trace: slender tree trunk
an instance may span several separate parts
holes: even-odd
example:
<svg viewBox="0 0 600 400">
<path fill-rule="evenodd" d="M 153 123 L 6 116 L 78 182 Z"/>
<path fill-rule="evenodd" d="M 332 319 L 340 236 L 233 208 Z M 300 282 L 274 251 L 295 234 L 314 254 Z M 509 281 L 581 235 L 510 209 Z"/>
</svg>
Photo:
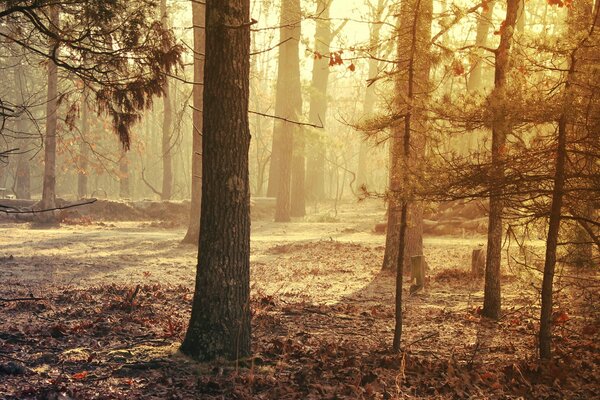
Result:
<svg viewBox="0 0 600 400">
<path fill-rule="evenodd" d="M 204 97 L 203 174 L 200 242 L 196 280 L 191 319 L 186 335 L 181 347 L 182 352 L 198 360 L 212 360 L 216 358 L 239 359 L 249 355 L 251 338 L 249 273 L 250 269 L 250 199 L 248 161 L 250 138 L 248 115 L 250 48 L 249 0 L 207 0 L 206 5 L 206 53 Z"/>
<path fill-rule="evenodd" d="M 58 67 L 52 60 L 48 60 L 48 82 L 47 93 L 46 116 L 46 130 L 44 138 L 44 174 L 41 207 L 43 209 L 54 208 L 56 197 L 56 141 L 57 129 L 58 107 Z M 58 27 L 59 21 L 59 11 L 57 6 L 52 6 L 49 10 L 49 15 L 50 21 L 54 27 Z M 58 52 L 58 43 L 51 39 L 50 46 L 50 52 L 54 53 Z M 50 221 L 54 219 L 51 213 L 45 213 L 49 214 L 43 217 L 45 221 Z"/>
<path fill-rule="evenodd" d="M 201 84 L 204 78 L 205 36 L 204 25 L 205 27 L 205 5 L 195 0 L 192 0 L 192 11 L 194 42 L 194 76 L 193 99 L 192 156 L 191 199 L 190 221 L 186 235 L 182 242 L 189 243 L 198 244 L 199 239 L 202 184 L 202 131 L 203 87 Z"/>
<path fill-rule="evenodd" d="M 404 178 L 417 170 L 425 152 L 426 116 L 424 110 L 428 94 L 430 63 L 429 53 L 432 17 L 432 0 L 412 0 L 401 5 L 398 33 L 398 52 L 399 72 L 396 84 L 396 90 L 405 95 L 399 95 L 396 100 L 398 112 L 404 115 L 412 114 L 410 127 L 412 131 L 411 152 L 409 159 L 403 160 L 404 139 L 406 124 L 398 123 L 393 126 L 390 148 L 390 181 L 388 205 L 388 221 L 384 257 L 382 269 L 395 269 L 398 263 L 400 244 L 401 216 L 403 205 L 398 196 L 405 190 Z M 422 205 L 418 203 L 406 204 L 407 211 L 405 239 L 402 245 L 407 247 L 403 250 L 403 262 L 407 265 L 410 256 L 422 254 Z M 418 108 L 410 104 L 404 99 L 412 99 L 413 103 L 419 103 Z"/>
<path fill-rule="evenodd" d="M 368 180 L 367 176 L 368 170 L 368 143 L 364 140 L 360 142 L 358 159 L 356 184 L 359 189 L 368 187 Z M 363 115 L 368 117 L 372 115 L 375 107 L 376 102 L 375 83 L 366 86 L 363 110 Z M 369 50 L 377 56 L 377 51 L 380 45 L 380 33 L 382 24 L 373 24 L 370 31 Z M 372 79 L 376 77 L 378 73 L 379 61 L 375 58 L 369 59 L 368 79 Z M 379 0 L 372 18 L 375 21 L 380 21 L 384 10 L 385 0 Z"/>
<path fill-rule="evenodd" d="M 487 40 L 491 26 L 494 8 L 495 4 L 495 0 L 488 1 L 478 17 L 474 56 L 467 82 L 467 87 L 469 91 L 478 91 L 482 89 L 482 71 L 483 49 L 487 44 Z"/>
<path fill-rule="evenodd" d="M 506 139 L 511 129 L 504 101 L 506 101 L 506 76 L 508 71 L 511 42 L 516 22 L 519 0 L 507 0 L 507 7 L 506 18 L 500 36 L 500 44 L 496 51 L 495 70 L 495 86 L 492 95 L 502 105 L 495 113 L 492 125 L 492 150 L 491 183 L 489 203 L 488 236 L 485 278 L 484 301 L 482 314 L 488 318 L 499 319 L 501 310 L 501 290 L 500 279 L 501 253 L 503 233 L 502 218 L 504 204 L 503 197 L 503 190 L 505 169 Z"/>
<path fill-rule="evenodd" d="M 402 301 L 403 274 L 405 255 L 407 251 L 408 217 L 411 192 L 411 180 L 409 166 L 414 156 L 412 152 L 413 140 L 413 131 L 422 121 L 424 111 L 419 111 L 427 97 L 425 89 L 427 85 L 429 70 L 429 63 L 427 54 L 429 50 L 433 4 L 433 0 L 416 0 L 402 3 L 399 17 L 398 42 L 397 46 L 398 68 L 406 67 L 406 76 L 399 75 L 396 82 L 396 103 L 400 112 L 404 114 L 402 132 L 395 132 L 393 144 L 395 167 L 402 166 L 402 169 L 390 170 L 396 186 L 391 188 L 396 204 L 400 204 L 399 227 L 397 247 L 394 263 L 396 271 L 395 304 L 395 325 L 393 343 L 393 351 L 400 352 L 403 319 Z M 424 140 L 417 136 L 416 143 Z M 408 48 L 408 53 L 403 52 Z"/>
<path fill-rule="evenodd" d="M 78 186 L 78 198 L 84 198 L 88 196 L 88 181 L 89 145 L 88 141 L 90 140 L 89 109 L 88 104 L 87 91 L 84 89 L 82 104 L 81 127 L 82 138 L 79 144 Z"/>
<path fill-rule="evenodd" d="M 19 148 L 21 154 L 18 155 L 16 172 L 15 177 L 16 181 L 15 188 L 15 194 L 18 199 L 31 199 L 31 174 L 29 158 L 30 156 L 27 152 L 29 141 L 22 139 Z M 24 68 L 22 64 L 23 60 L 20 56 L 17 60 L 18 64 L 14 69 L 14 77 L 18 92 L 17 97 L 19 102 L 24 106 L 25 100 L 24 95 L 26 91 Z M 25 115 L 18 117 L 17 124 L 17 131 L 20 133 L 26 133 L 28 124 Z"/>
<path fill-rule="evenodd" d="M 172 160 L 172 148 L 171 140 L 173 128 L 172 118 L 173 114 L 171 101 L 170 86 L 169 79 L 167 79 L 164 89 L 163 104 L 163 113 L 162 136 L 162 160 L 163 172 L 162 181 L 161 200 L 170 200 L 172 196 L 173 179 Z M 166 5 L 166 0 L 161 0 L 161 22 L 164 27 L 168 27 L 168 15 Z"/>
<path fill-rule="evenodd" d="M 301 11 L 299 0 L 282 0 L 281 6 L 280 31 L 280 38 L 282 42 L 288 40 L 279 47 L 278 74 L 275 111 L 275 115 L 292 120 L 299 120 L 302 110 L 302 106 L 299 61 L 299 51 Z M 290 221 L 291 213 L 291 192 L 292 162 L 294 141 L 299 135 L 299 125 L 279 120 L 275 120 L 274 126 L 272 162 L 276 162 L 279 170 L 278 176 L 275 217 L 275 222 L 285 222 Z M 279 144 L 279 156 L 275 154 L 275 142 Z"/>
<path fill-rule="evenodd" d="M 559 120 L 558 131 L 558 145 L 556 155 L 556 159 L 553 192 L 546 245 L 546 249 L 544 271 L 541 298 L 541 307 L 539 341 L 539 352 L 541 358 L 546 359 L 551 358 L 551 343 L 552 321 L 553 297 L 553 281 L 555 272 L 556 258 L 556 252 L 558 243 L 565 178 L 566 145 L 567 139 L 567 119 L 564 112 Z M 573 71 L 574 64 L 571 64 L 571 71 Z"/>
</svg>

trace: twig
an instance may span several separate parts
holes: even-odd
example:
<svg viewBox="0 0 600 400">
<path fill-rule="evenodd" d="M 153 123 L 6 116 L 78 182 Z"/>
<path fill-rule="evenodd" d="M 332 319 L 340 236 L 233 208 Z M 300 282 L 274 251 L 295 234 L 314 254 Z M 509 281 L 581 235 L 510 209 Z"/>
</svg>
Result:
<svg viewBox="0 0 600 400">
<path fill-rule="evenodd" d="M 94 198 L 89 200 L 85 202 L 78 203 L 62 206 L 44 209 L 38 210 L 21 210 L 17 208 L 4 205 L 0 203 L 0 212 L 7 214 L 34 214 L 53 211 L 67 209 L 81 206 L 95 203 L 98 200 Z"/>
<path fill-rule="evenodd" d="M 45 298 L 29 297 L 26 297 L 22 298 L 0 298 L 0 301 L 5 302 L 9 302 L 28 301 L 37 301 L 46 300 Z"/>
<path fill-rule="evenodd" d="M 439 332 L 436 331 L 422 337 L 411 342 L 406 345 L 405 344 L 405 348 L 413 345 L 430 338 L 435 337 L 439 335 Z"/>
</svg>

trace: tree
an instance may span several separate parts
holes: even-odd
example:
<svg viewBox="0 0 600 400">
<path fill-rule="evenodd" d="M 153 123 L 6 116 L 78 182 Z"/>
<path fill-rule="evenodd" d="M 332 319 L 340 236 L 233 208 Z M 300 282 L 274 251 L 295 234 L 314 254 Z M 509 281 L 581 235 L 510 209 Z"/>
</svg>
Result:
<svg viewBox="0 0 600 400">
<path fill-rule="evenodd" d="M 491 182 L 489 201 L 489 208 L 486 263 L 485 276 L 484 301 L 482 314 L 488 318 L 499 319 L 501 310 L 501 294 L 500 277 L 501 255 L 503 232 L 502 215 L 504 206 L 503 189 L 505 177 L 506 147 L 507 136 L 512 129 L 507 112 L 507 103 L 508 99 L 506 95 L 507 75 L 509 64 L 510 50 L 518 12 L 519 0 L 507 0 L 506 18 L 500 29 L 500 42 L 498 47 L 495 51 L 495 86 L 490 96 L 490 100 L 493 116 L 492 127 Z"/>
<path fill-rule="evenodd" d="M 249 272 L 250 268 L 250 200 L 248 162 L 250 138 L 248 115 L 250 44 L 249 0 L 207 0 L 206 5 L 206 50 L 204 79 L 202 197 L 198 264 L 191 319 L 180 351 L 198 360 L 210 360 L 219 357 L 238 359 L 249 355 L 251 334 Z"/>
<path fill-rule="evenodd" d="M 172 195 L 173 177 L 172 154 L 172 145 L 171 140 L 173 128 L 173 122 L 172 124 L 173 115 L 170 92 L 169 78 L 166 76 L 164 85 L 163 106 L 162 141 L 161 140 L 163 174 L 162 181 L 161 200 L 170 200 Z M 167 30 L 169 25 L 169 18 L 167 10 L 166 0 L 161 0 L 160 7 L 162 28 Z"/>
<path fill-rule="evenodd" d="M 48 78 L 46 112 L 46 131 L 44 137 L 44 173 L 42 199 L 40 205 L 41 209 L 48 209 L 55 208 L 56 190 L 55 192 L 56 176 L 56 143 L 58 112 L 58 67 L 52 58 L 48 62 Z M 49 20 L 53 34 L 59 30 L 59 10 L 57 6 L 51 6 L 49 10 Z M 51 39 L 49 54 L 57 54 L 59 47 L 59 42 L 55 39 Z M 54 220 L 48 215 L 44 215 L 43 219 L 49 221 Z"/>
<path fill-rule="evenodd" d="M 393 351 L 400 351 L 403 319 L 402 308 L 402 283 L 407 238 L 409 205 L 412 195 L 410 170 L 413 146 L 424 139 L 418 137 L 422 132 L 422 125 L 424 121 L 423 107 L 428 91 L 429 58 L 428 51 L 430 45 L 433 4 L 432 0 L 416 0 L 402 3 L 398 17 L 396 83 L 395 105 L 398 118 L 393 128 L 390 174 L 390 200 L 388 210 L 388 237 L 386 237 L 386 256 L 393 254 L 392 266 L 396 271 L 395 310 L 395 324 L 393 344 Z M 397 230 L 397 241 L 391 241 L 390 230 Z M 395 246 L 395 251 L 388 251 L 387 246 Z"/>
<path fill-rule="evenodd" d="M 573 5 L 569 10 L 567 35 L 571 38 L 579 38 L 582 32 L 586 33 L 583 38 L 578 41 L 570 52 L 568 62 L 568 72 L 564 83 L 562 111 L 558 119 L 557 138 L 552 197 L 549 218 L 541 295 L 540 327 L 539 332 L 539 354 L 542 359 L 551 359 L 552 330 L 553 320 L 553 288 L 561 222 L 563 215 L 562 211 L 565 194 L 572 185 L 568 185 L 569 175 L 581 176 L 581 171 L 575 171 L 575 175 L 567 171 L 567 159 L 574 160 L 577 156 L 576 152 L 569 154 L 569 147 L 573 148 L 582 125 L 590 122 L 587 116 L 583 117 L 578 109 L 577 104 L 588 102 L 594 97 L 592 88 L 587 85 L 586 76 L 589 72 L 589 59 L 586 53 L 600 44 L 592 41 L 595 29 L 600 28 L 600 5 L 596 4 L 596 9 L 592 12 L 591 2 L 581 2 Z M 600 190 L 600 188 L 587 184 L 587 190 L 592 192 Z M 588 17 L 590 11 L 593 16 L 590 28 Z M 587 207 L 591 207 L 591 202 L 588 201 Z M 592 62 L 599 63 L 593 57 Z M 588 126 L 592 131 L 594 126 Z M 592 93 L 585 93 L 591 89 Z"/>
<path fill-rule="evenodd" d="M 426 118 L 425 107 L 429 92 L 429 72 L 431 63 L 429 53 L 431 42 L 432 7 L 429 0 L 417 0 L 401 6 L 398 33 L 398 68 L 396 72 L 396 109 L 392 117 L 392 132 L 390 148 L 390 175 L 388 209 L 388 219 L 385 250 L 382 270 L 395 270 L 398 265 L 398 256 L 401 247 L 406 247 L 402 252 L 402 264 L 406 266 L 410 256 L 422 254 L 422 206 L 415 201 L 408 205 L 406 241 L 400 241 L 402 204 L 409 195 L 409 189 L 403 180 L 414 181 L 417 175 L 416 171 L 424 155 L 425 147 Z M 412 136 L 410 145 L 405 144 L 405 135 Z M 405 145 L 410 147 L 410 157 L 404 152 Z"/>
<path fill-rule="evenodd" d="M 204 41 L 205 11 L 205 5 L 196 0 L 192 0 L 192 16 L 194 45 L 193 43 L 194 73 L 192 95 L 193 100 L 192 123 L 192 165 L 191 188 L 190 220 L 187 232 L 183 240 L 184 243 L 192 243 L 197 245 L 199 240 L 201 200 L 202 190 L 202 107 L 203 85 L 205 45 Z"/>
<path fill-rule="evenodd" d="M 374 56 L 369 59 L 368 66 L 368 81 L 372 83 L 367 86 L 363 105 L 363 115 L 369 116 L 373 113 L 376 103 L 375 83 L 373 80 L 377 77 L 379 70 L 378 52 L 380 44 L 380 34 L 383 23 L 381 22 L 387 2 L 383 0 L 378 0 L 376 6 L 370 6 L 371 10 L 371 21 L 377 21 L 370 26 L 369 53 Z M 356 183 L 358 188 L 366 188 L 368 184 L 367 174 L 368 166 L 368 143 L 364 140 L 360 142 L 358 159 Z"/>
<path fill-rule="evenodd" d="M 270 169 L 268 195 L 276 194 L 275 222 L 290 222 L 291 212 L 291 196 L 292 162 L 294 142 L 299 136 L 299 125 L 290 121 L 298 121 L 302 111 L 302 103 L 299 64 L 299 50 L 301 15 L 300 0 L 282 0 L 281 5 L 280 30 L 280 41 L 278 61 L 278 75 L 276 89 L 275 112 L 276 116 L 284 118 L 288 121 L 278 119 L 274 122 L 274 127 L 271 162 Z"/>
<path fill-rule="evenodd" d="M 8 32 L 0 31 L 0 37 L 38 57 L 51 60 L 60 68 L 72 74 L 74 79 L 80 79 L 86 89 L 95 95 L 96 111 L 111 118 L 113 127 L 125 147 L 129 146 L 130 127 L 140 119 L 142 111 L 151 105 L 153 97 L 162 95 L 167 74 L 179 65 L 183 48 L 176 44 L 172 32 L 162 28 L 160 22 L 155 20 L 156 3 L 152 0 L 97 2 L 74 0 L 64 0 L 57 2 L 37 1 L 33 2 L 17 1 L 8 3 L 0 13 L 0 20 L 12 28 Z M 51 8 L 64 16 L 59 27 L 53 24 Z M 51 52 L 47 51 L 49 41 L 55 44 Z M 11 104 L 1 99 L 2 104 Z"/>
</svg>

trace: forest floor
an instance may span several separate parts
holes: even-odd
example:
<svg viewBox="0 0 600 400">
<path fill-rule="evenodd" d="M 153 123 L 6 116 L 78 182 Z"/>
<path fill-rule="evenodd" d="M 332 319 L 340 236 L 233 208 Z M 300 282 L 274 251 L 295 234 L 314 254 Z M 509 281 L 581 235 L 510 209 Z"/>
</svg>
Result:
<svg viewBox="0 0 600 400">
<path fill-rule="evenodd" d="M 223 361 L 197 365 L 177 352 L 189 318 L 197 254 L 193 246 L 179 244 L 186 230 L 166 227 L 157 221 L 95 222 L 90 218 L 52 229 L 32 229 L 29 224 L 2 224 L 0 250 L 0 399 L 247 399 L 558 398 L 581 399 L 600 398 L 600 277 L 592 272 L 560 271 L 555 318 L 555 359 L 542 363 L 537 361 L 536 348 L 539 308 L 539 270 L 519 268 L 509 252 L 503 274 L 503 317 L 497 322 L 480 317 L 484 282 L 469 275 L 472 250 L 485 244 L 485 236 L 425 237 L 425 255 L 429 265 L 426 288 L 410 295 L 410 280 L 405 278 L 403 350 L 399 355 L 390 352 L 394 321 L 394 275 L 380 271 L 386 237 L 371 230 L 383 217 L 383 207 L 375 202 L 344 205 L 334 218 L 328 213 L 314 214 L 300 221 L 282 225 L 263 220 L 253 221 L 251 267 L 254 358 L 234 364 Z M 531 242 L 529 248 L 543 250 L 543 242 Z"/>
</svg>

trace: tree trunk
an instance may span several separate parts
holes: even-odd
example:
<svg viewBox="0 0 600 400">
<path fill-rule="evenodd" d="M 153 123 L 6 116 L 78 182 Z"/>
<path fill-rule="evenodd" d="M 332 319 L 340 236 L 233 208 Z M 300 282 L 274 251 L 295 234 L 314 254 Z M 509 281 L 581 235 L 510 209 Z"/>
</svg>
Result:
<svg viewBox="0 0 600 400">
<path fill-rule="evenodd" d="M 408 216 L 411 193 L 411 178 L 409 170 L 412 158 L 413 130 L 420 131 L 419 126 L 422 122 L 423 112 L 419 110 L 427 96 L 427 88 L 429 69 L 428 53 L 430 44 L 433 0 L 415 0 L 402 3 L 398 25 L 398 38 L 397 51 L 398 63 L 397 67 L 401 72 L 406 67 L 406 75 L 399 74 L 396 80 L 396 89 L 397 93 L 395 103 L 400 113 L 404 114 L 401 132 L 395 127 L 393 142 L 392 164 L 395 168 L 390 170 L 390 174 L 393 178 L 391 190 L 391 195 L 395 199 L 395 206 L 400 203 L 399 229 L 397 247 L 393 266 L 396 270 L 395 307 L 395 325 L 393 343 L 393 351 L 399 352 L 401 343 L 403 315 L 402 310 L 402 295 L 403 273 L 407 250 Z M 416 142 L 422 141 L 418 132 Z M 388 234 L 392 227 L 388 226 Z M 390 216 L 392 210 L 388 209 Z"/>
<path fill-rule="evenodd" d="M 170 88 L 169 79 L 166 79 L 166 83 L 164 88 L 163 105 L 162 143 L 162 160 L 163 172 L 162 181 L 161 200 L 170 200 L 172 196 L 173 179 L 172 162 L 172 146 L 171 142 L 172 130 L 172 107 L 170 95 Z M 166 5 L 166 0 L 161 0 L 161 22 L 165 29 L 168 25 L 168 15 Z"/>
<path fill-rule="evenodd" d="M 124 149 L 122 149 L 119 161 L 119 197 L 122 199 L 130 199 L 131 197 L 130 189 L 129 170 L 129 161 L 127 151 Z"/>
<path fill-rule="evenodd" d="M 299 59 L 299 51 L 301 11 L 299 0 L 282 0 L 281 6 L 280 31 L 280 41 L 288 40 L 279 47 L 278 68 L 278 76 L 276 94 L 275 115 L 294 121 L 300 118 L 302 110 Z M 285 222 L 290 221 L 291 213 L 291 186 L 294 139 L 299 136 L 299 129 L 298 125 L 280 120 L 275 120 L 274 125 L 272 163 L 275 162 L 278 169 L 278 176 L 275 217 L 275 222 Z M 275 154 L 275 142 L 279 147 L 279 155 Z"/>
<path fill-rule="evenodd" d="M 88 196 L 88 179 L 89 147 L 90 133 L 88 100 L 87 96 L 87 92 L 84 88 L 84 92 L 82 102 L 81 129 L 82 137 L 79 146 L 78 185 L 78 198 L 84 198 Z"/>
<path fill-rule="evenodd" d="M 306 215 L 305 186 L 305 166 L 306 162 L 305 157 L 305 136 L 302 128 L 298 127 L 295 131 L 293 142 L 292 173 L 291 176 L 291 190 L 290 215 L 293 217 L 302 217 Z"/>
<path fill-rule="evenodd" d="M 566 145 L 567 139 L 566 137 L 567 119 L 564 111 L 560 119 L 558 127 L 558 145 L 556 155 L 556 159 L 553 191 L 547 238 L 543 279 L 541 297 L 541 306 L 539 340 L 539 349 L 540 357 L 548 360 L 551 356 L 551 342 L 552 320 L 553 298 L 553 283 L 556 261 L 556 252 L 558 243 L 565 178 Z M 570 76 L 574 70 L 574 64 L 572 62 Z M 566 91 L 570 90 L 568 81 L 567 80 Z"/>
<path fill-rule="evenodd" d="M 312 76 L 310 92 L 309 122 L 317 125 L 326 122 L 328 105 L 327 93 L 330 69 L 329 63 L 330 47 L 333 36 L 329 14 L 332 0 L 317 0 L 317 8 L 316 15 L 320 16 L 316 22 Z M 318 201 L 325 198 L 325 148 L 324 144 L 325 138 L 322 131 L 312 131 L 311 140 L 307 143 L 308 149 L 308 156 L 306 162 L 306 194 L 309 200 Z"/>
<path fill-rule="evenodd" d="M 27 151 L 29 140 L 22 139 L 19 148 L 21 154 L 18 155 L 16 172 L 15 177 L 15 194 L 18 199 L 31 199 L 31 174 L 29 158 L 30 156 Z M 25 101 L 24 95 L 27 89 L 24 80 L 26 79 L 22 64 L 23 59 L 19 56 L 17 65 L 14 69 L 14 77 L 18 92 L 17 97 L 21 105 L 24 105 Z M 17 131 L 21 134 L 25 133 L 28 125 L 26 115 L 21 115 L 17 121 Z"/>
<path fill-rule="evenodd" d="M 484 300 L 482 314 L 488 318 L 499 319 L 501 310 L 501 292 L 500 279 L 501 253 L 503 233 L 502 221 L 503 207 L 503 193 L 506 146 L 506 139 L 511 129 L 506 112 L 506 76 L 508 71 L 510 48 L 517 17 L 518 5 L 520 0 L 507 0 L 506 18 L 500 36 L 500 43 L 495 56 L 495 87 L 491 95 L 499 105 L 498 109 L 495 113 L 492 125 L 492 157 L 489 206 L 488 234 L 485 279 Z"/>
<path fill-rule="evenodd" d="M 56 190 L 56 141 L 57 129 L 58 107 L 58 67 L 52 60 L 48 60 L 48 82 L 47 93 L 46 116 L 46 128 L 44 140 L 44 173 L 41 209 L 55 208 Z M 49 10 L 49 17 L 52 24 L 57 27 L 59 23 L 59 11 L 58 6 L 52 6 Z M 58 43 L 52 39 L 50 42 L 50 53 L 58 52 Z M 54 220 L 53 213 L 46 213 L 42 218 L 46 222 L 51 222 Z"/>
<path fill-rule="evenodd" d="M 248 115 L 250 48 L 249 0 L 207 0 L 206 5 L 206 44 L 203 128 L 203 175 L 200 240 L 197 273 L 191 320 L 180 351 L 197 360 L 206 361 L 221 357 L 228 359 L 237 359 L 249 356 L 251 339 L 249 274 L 250 270 L 250 196 L 248 162 L 250 138 Z"/>
<path fill-rule="evenodd" d="M 359 145 L 358 163 L 357 167 L 356 182 L 357 188 L 368 188 L 368 183 L 367 173 L 369 169 L 368 162 L 368 143 L 363 139 Z M 371 83 L 366 89 L 363 110 L 363 115 L 366 117 L 372 116 L 376 102 L 375 83 Z M 377 56 L 377 51 L 380 46 L 380 33 L 382 24 L 371 24 L 369 44 L 369 50 Z M 378 73 L 379 61 L 375 58 L 369 58 L 368 80 L 372 79 L 376 77 Z M 384 0 L 379 0 L 372 17 L 372 21 L 381 21 L 384 8 Z"/>
<path fill-rule="evenodd" d="M 487 43 L 493 15 L 493 11 L 495 4 L 495 0 L 487 2 L 478 19 L 474 55 L 467 83 L 467 87 L 469 91 L 478 91 L 482 89 L 482 71 L 483 47 L 485 47 Z"/>
<path fill-rule="evenodd" d="M 186 235 L 183 240 L 184 243 L 191 243 L 197 245 L 199 240 L 201 202 L 202 188 L 202 115 L 203 104 L 202 102 L 203 88 L 202 83 L 204 78 L 205 36 L 204 28 L 205 24 L 205 5 L 195 0 L 192 0 L 192 11 L 194 42 L 194 71 L 193 102 L 192 153 L 191 201 L 190 220 Z"/>
</svg>

